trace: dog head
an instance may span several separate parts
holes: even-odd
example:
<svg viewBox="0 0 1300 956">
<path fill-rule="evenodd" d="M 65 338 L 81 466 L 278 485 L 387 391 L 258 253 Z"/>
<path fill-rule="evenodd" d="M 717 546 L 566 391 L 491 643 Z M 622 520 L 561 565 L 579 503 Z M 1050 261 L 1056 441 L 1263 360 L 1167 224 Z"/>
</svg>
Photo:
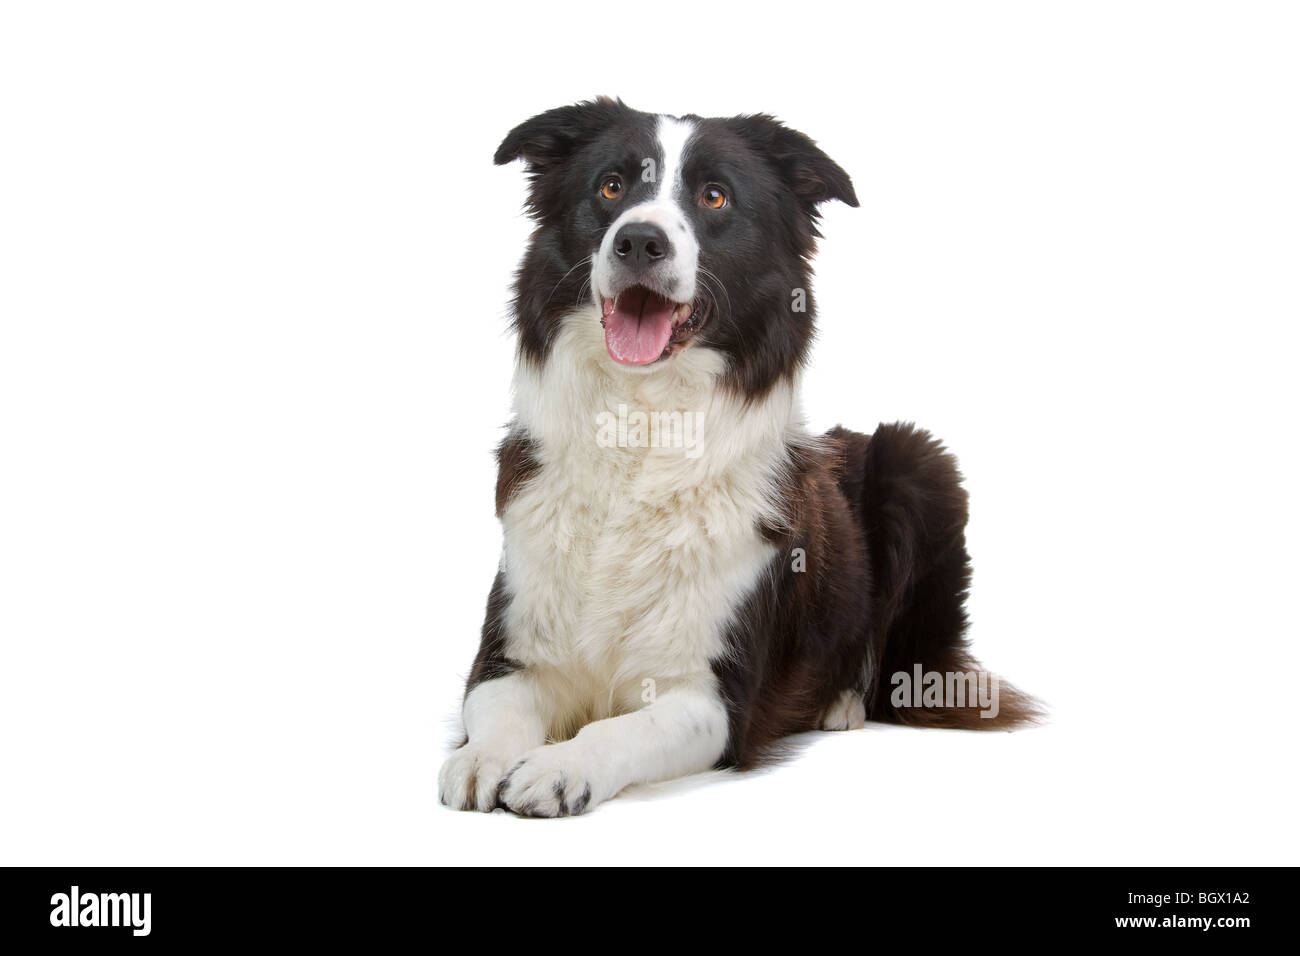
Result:
<svg viewBox="0 0 1300 956">
<path fill-rule="evenodd" d="M 760 392 L 801 364 L 812 336 L 813 307 L 809 285 L 809 260 L 814 251 L 819 204 L 831 198 L 858 205 L 850 177 L 807 137 L 764 114 L 714 119 L 647 114 L 605 98 L 540 113 L 509 132 L 495 155 L 498 165 L 522 158 L 530 172 L 529 214 L 538 222 L 516 282 L 515 319 L 524 355 L 543 362 L 563 321 L 600 320 L 610 363 L 629 372 L 652 373 L 668 366 L 686 348 L 709 348 L 722 354 L 727 382 L 747 394 Z"/>
</svg>

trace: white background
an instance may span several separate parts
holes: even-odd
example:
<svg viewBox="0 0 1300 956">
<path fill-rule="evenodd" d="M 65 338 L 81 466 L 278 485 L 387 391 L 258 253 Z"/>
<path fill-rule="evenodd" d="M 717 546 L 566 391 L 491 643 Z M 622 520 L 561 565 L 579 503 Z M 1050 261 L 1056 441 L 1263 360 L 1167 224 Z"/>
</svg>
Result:
<svg viewBox="0 0 1300 956">
<path fill-rule="evenodd" d="M 0 21 L 0 862 L 38 864 L 580 862 L 1297 864 L 1296 791 L 1296 328 L 1300 315 L 1300 30 L 1286 3 L 652 4 L 5 4 Z M 763 774 L 710 776 L 630 792 L 583 818 L 542 822 L 440 809 L 434 786 L 498 557 L 491 452 L 509 415 L 508 283 L 526 237 L 521 169 L 493 167 L 490 156 L 510 126 L 541 110 L 603 92 L 647 110 L 713 115 L 768 110 L 810 134 L 853 175 L 862 208 L 828 207 L 818 273 L 821 333 L 805 395 L 812 426 L 916 419 L 958 452 L 972 493 L 973 645 L 988 664 L 1052 705 L 1051 725 L 1015 735 L 924 732 L 882 727 L 812 738 L 800 759 Z"/>
</svg>

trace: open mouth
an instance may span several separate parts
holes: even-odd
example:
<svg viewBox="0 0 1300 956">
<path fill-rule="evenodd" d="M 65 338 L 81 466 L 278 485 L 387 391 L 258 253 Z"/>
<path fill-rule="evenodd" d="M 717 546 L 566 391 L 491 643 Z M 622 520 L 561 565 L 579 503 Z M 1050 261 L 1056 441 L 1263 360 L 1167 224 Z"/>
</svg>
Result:
<svg viewBox="0 0 1300 956">
<path fill-rule="evenodd" d="M 619 293 L 615 297 L 602 299 L 602 323 L 609 355 L 618 363 L 628 365 L 647 365 L 666 357 L 683 345 L 704 325 L 708 310 L 705 302 L 676 303 L 643 286 L 633 285 Z"/>
</svg>

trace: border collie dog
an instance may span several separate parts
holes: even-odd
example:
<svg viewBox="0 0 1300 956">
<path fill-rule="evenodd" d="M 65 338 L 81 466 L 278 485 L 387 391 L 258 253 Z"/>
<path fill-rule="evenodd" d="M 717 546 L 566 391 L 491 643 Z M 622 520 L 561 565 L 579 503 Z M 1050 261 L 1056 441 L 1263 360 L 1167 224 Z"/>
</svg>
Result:
<svg viewBox="0 0 1300 956">
<path fill-rule="evenodd" d="M 496 509 L 504 530 L 503 552 L 463 703 L 464 740 L 441 767 L 439 799 L 450 807 L 550 817 L 584 813 L 628 786 L 721 767 L 751 767 L 790 733 L 859 728 L 868 720 L 974 729 L 1003 728 L 1035 718 L 1034 701 L 1003 685 L 993 709 L 932 685 L 986 677 L 966 651 L 964 602 L 970 573 L 964 542 L 967 502 L 955 461 L 932 436 L 909 425 L 882 425 L 869 435 L 838 428 L 818 437 L 805 431 L 799 408 L 799 381 L 814 333 L 810 273 L 820 202 L 858 203 L 850 177 L 806 136 L 765 115 L 713 118 L 646 114 L 603 98 L 545 112 L 512 129 L 494 155 L 497 165 L 522 159 L 529 174 L 528 210 L 536 225 L 515 281 L 513 311 L 518 340 L 514 418 L 499 451 Z M 924 678 L 927 695 L 901 686 Z"/>
</svg>

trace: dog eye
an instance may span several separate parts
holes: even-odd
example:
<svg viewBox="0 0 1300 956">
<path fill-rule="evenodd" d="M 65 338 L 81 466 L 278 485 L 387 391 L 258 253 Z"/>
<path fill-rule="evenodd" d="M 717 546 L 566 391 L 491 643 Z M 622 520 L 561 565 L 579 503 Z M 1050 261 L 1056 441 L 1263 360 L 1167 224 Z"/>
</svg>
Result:
<svg viewBox="0 0 1300 956">
<path fill-rule="evenodd" d="M 701 201 L 704 206 L 711 209 L 720 209 L 727 205 L 728 199 L 726 194 L 719 186 L 708 186 L 704 190 L 701 196 Z"/>
<path fill-rule="evenodd" d="M 611 176 L 603 181 L 600 192 L 605 199 L 612 200 L 619 198 L 623 190 L 623 184 L 621 179 L 616 176 Z"/>
</svg>

